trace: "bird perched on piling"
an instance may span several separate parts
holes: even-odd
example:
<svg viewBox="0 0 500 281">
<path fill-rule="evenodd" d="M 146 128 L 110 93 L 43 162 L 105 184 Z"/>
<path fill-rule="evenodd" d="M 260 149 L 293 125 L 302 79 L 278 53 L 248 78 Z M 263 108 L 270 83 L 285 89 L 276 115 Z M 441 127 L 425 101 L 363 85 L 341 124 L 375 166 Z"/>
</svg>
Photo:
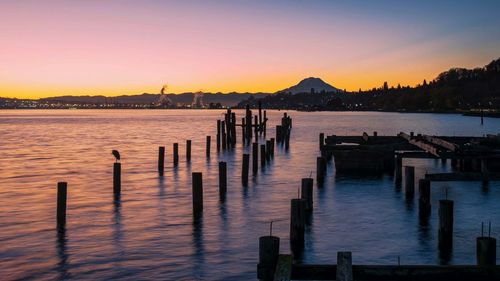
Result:
<svg viewBox="0 0 500 281">
<path fill-rule="evenodd" d="M 114 156 L 117 163 L 120 159 L 120 152 L 119 154 L 118 150 L 112 150 L 112 153 Z"/>
</svg>

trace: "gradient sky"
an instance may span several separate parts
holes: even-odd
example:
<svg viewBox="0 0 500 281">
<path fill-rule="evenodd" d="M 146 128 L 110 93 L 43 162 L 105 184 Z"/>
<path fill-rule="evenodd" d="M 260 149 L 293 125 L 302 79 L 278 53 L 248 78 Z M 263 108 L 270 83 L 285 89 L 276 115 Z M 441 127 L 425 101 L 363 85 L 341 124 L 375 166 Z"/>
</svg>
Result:
<svg viewBox="0 0 500 281">
<path fill-rule="evenodd" d="M 389 85 L 420 83 L 423 79 L 432 80 L 439 73 L 452 67 L 480 67 L 500 56 L 500 1 L 241 1 L 235 0 L 225 1 L 95 0 L 76 1 L 0 0 L 0 96 L 27 98 L 66 95 L 103 95 L 135 94 L 144 92 L 157 93 L 163 84 L 169 84 L 168 92 L 207 91 L 273 92 L 297 83 L 300 79 L 311 76 L 319 77 L 336 87 L 349 90 L 372 88 L 388 81 Z"/>
</svg>

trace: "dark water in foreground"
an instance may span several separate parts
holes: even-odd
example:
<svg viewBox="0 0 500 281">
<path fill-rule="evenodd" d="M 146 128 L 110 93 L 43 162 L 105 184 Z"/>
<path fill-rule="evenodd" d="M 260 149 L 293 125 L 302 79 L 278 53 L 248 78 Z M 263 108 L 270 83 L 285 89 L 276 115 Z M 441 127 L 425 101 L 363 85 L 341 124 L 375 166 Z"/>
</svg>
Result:
<svg viewBox="0 0 500 281">
<path fill-rule="evenodd" d="M 273 233 L 281 238 L 281 252 L 289 252 L 288 240 L 290 199 L 296 197 L 301 178 L 314 174 L 318 145 L 318 133 L 359 135 L 364 131 L 393 135 L 400 131 L 448 135 L 477 135 L 500 132 L 500 120 L 485 118 L 485 126 L 479 126 L 479 118 L 456 115 L 378 113 L 318 113 L 290 112 L 294 123 L 289 152 L 277 148 L 273 162 L 250 181 L 248 188 L 242 188 L 240 177 L 242 153 L 250 150 L 239 143 L 234 151 L 217 154 L 215 150 L 215 120 L 222 116 L 222 111 L 182 110 L 157 111 L 137 110 L 81 111 L 71 110 L 37 111 L 0 111 L 0 280 L 23 279 L 49 280 L 58 279 L 84 279 L 243 280 L 255 279 L 259 236 L 268 234 L 268 221 L 275 220 Z M 440 264 L 437 246 L 437 200 L 444 198 L 443 187 L 448 187 L 448 198 L 455 200 L 455 236 L 451 264 L 471 264 L 475 262 L 475 237 L 479 234 L 481 221 L 493 221 L 492 235 L 500 238 L 500 183 L 489 184 L 453 182 L 432 184 L 432 213 L 428 227 L 419 226 L 417 201 L 406 201 L 404 193 L 396 190 L 391 176 L 373 177 L 336 177 L 330 163 L 325 187 L 314 190 L 314 211 L 311 224 L 307 229 L 304 263 L 336 263 L 336 251 L 351 250 L 355 264 L 396 264 L 399 255 L 403 264 Z M 55 227 L 56 184 L 59 180 L 68 182 L 68 221 L 65 234 L 58 236 Z M 203 172 L 204 188 L 204 214 L 200 224 L 194 224 L 191 212 L 191 172 Z M 112 185 L 112 149 L 118 149 L 122 155 L 122 194 L 119 202 L 113 202 Z M 228 161 L 228 191 L 226 203 L 219 203 L 217 184 L 218 169 L 216 164 L 221 160 Z M 425 172 L 450 170 L 448 166 L 433 160 L 414 160 L 403 163 L 416 165 L 416 179 L 420 178 Z M 159 179 L 156 169 L 158 148 L 161 144 L 167 147 L 165 178 Z M 172 145 L 175 141 L 180 143 L 180 163 L 177 169 L 172 168 Z M 270 127 L 268 138 L 274 135 L 274 128 L 283 112 L 268 112 Z M 192 162 L 185 163 L 185 139 L 193 140 Z M 212 158 L 205 159 L 205 135 L 212 135 Z"/>
</svg>

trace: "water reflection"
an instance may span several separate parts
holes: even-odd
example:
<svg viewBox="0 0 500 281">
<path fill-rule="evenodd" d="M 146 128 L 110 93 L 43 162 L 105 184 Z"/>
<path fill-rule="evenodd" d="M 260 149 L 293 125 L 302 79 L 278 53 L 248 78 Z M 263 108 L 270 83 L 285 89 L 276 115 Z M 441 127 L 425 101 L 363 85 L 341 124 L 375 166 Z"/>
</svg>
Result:
<svg viewBox="0 0 500 281">
<path fill-rule="evenodd" d="M 57 271 L 59 274 L 59 280 L 65 280 L 71 277 L 68 271 L 69 266 L 68 263 L 69 256 L 67 253 L 67 249 L 66 244 L 67 240 L 66 233 L 66 228 L 64 227 L 58 227 L 57 230 L 57 236 L 56 245 L 58 260 L 59 258 L 57 265 Z"/>
</svg>

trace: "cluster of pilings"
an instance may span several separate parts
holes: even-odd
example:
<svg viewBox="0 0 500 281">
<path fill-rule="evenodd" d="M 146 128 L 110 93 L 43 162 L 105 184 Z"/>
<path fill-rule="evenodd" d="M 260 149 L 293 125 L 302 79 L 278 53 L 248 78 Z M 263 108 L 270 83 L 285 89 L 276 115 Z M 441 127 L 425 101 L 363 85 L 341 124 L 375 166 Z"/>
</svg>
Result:
<svg viewBox="0 0 500 281">
<path fill-rule="evenodd" d="M 276 139 L 277 143 L 282 144 L 284 144 L 286 150 L 287 149 L 289 148 L 290 135 L 292 126 L 292 121 L 291 117 L 286 114 L 285 112 L 281 120 L 281 125 L 277 125 L 276 128 Z"/>
<path fill-rule="evenodd" d="M 245 112 L 245 117 L 243 117 L 241 121 L 242 135 L 242 139 L 243 143 L 248 145 L 252 143 L 252 137 L 255 136 L 255 142 L 257 142 L 259 136 L 266 136 L 267 130 L 267 123 L 268 119 L 266 110 L 262 110 L 261 102 L 259 100 L 258 105 L 258 115 L 253 116 L 252 111 L 247 104 Z"/>
<path fill-rule="evenodd" d="M 220 151 L 221 146 L 223 150 L 227 149 L 234 148 L 236 144 L 236 117 L 235 113 L 230 110 L 232 109 L 227 109 L 227 111 L 224 115 L 224 120 L 217 120 L 217 151 Z"/>
</svg>

